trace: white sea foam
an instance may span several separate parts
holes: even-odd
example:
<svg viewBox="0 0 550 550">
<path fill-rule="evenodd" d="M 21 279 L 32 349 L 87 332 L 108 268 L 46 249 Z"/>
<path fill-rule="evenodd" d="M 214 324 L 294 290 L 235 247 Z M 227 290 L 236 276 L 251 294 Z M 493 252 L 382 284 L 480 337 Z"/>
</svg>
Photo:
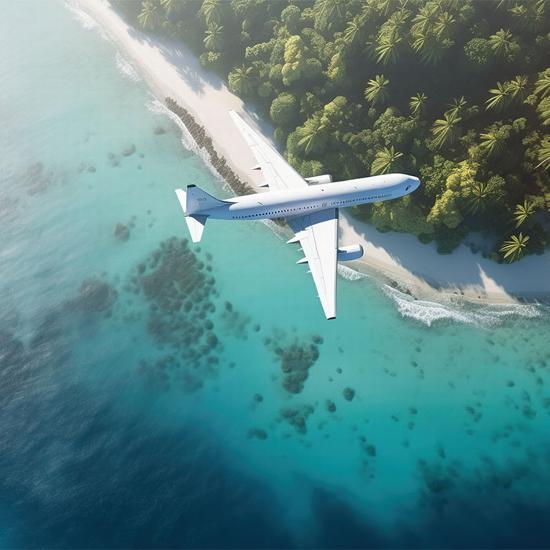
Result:
<svg viewBox="0 0 550 550">
<path fill-rule="evenodd" d="M 108 36 L 97 22 L 88 14 L 80 7 L 78 0 L 65 0 L 65 6 L 71 13 L 73 17 L 84 29 L 89 30 L 94 30 L 98 31 L 102 38 L 109 40 Z"/>
<path fill-rule="evenodd" d="M 415 300 L 409 296 L 387 285 L 383 285 L 383 290 L 395 303 L 399 312 L 402 316 L 416 320 L 430 327 L 436 322 L 445 320 L 455 322 L 476 325 L 482 327 L 492 327 L 500 325 L 506 320 L 512 318 L 536 318 L 542 316 L 542 309 L 537 305 L 509 304 L 487 304 L 479 306 L 468 304 L 439 303 L 423 300 Z"/>
<path fill-rule="evenodd" d="M 115 58 L 116 63 L 117 67 L 124 76 L 135 82 L 140 81 L 141 78 L 136 70 L 133 65 L 118 52 L 117 51 Z"/>
<path fill-rule="evenodd" d="M 338 263 L 338 274 L 344 278 L 350 281 L 355 281 L 364 279 L 369 277 L 362 273 L 347 266 L 342 265 Z"/>
</svg>

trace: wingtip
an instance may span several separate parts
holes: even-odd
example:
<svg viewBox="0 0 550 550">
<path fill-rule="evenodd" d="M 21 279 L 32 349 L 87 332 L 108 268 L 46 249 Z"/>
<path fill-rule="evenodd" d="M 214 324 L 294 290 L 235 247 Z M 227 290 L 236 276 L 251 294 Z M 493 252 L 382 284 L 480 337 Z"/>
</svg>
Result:
<svg viewBox="0 0 550 550">
<path fill-rule="evenodd" d="M 327 317 L 327 320 L 332 320 L 336 319 L 336 316 L 330 316 L 332 317 Z"/>
</svg>

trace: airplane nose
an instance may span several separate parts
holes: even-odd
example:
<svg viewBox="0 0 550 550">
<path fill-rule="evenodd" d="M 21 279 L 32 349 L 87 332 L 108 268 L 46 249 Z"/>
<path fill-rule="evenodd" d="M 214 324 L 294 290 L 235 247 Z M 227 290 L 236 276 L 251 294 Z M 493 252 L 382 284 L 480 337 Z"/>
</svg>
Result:
<svg viewBox="0 0 550 550">
<path fill-rule="evenodd" d="M 420 181 L 418 177 L 409 176 L 406 180 L 405 192 L 407 193 L 411 193 L 415 191 L 420 185 Z"/>
</svg>

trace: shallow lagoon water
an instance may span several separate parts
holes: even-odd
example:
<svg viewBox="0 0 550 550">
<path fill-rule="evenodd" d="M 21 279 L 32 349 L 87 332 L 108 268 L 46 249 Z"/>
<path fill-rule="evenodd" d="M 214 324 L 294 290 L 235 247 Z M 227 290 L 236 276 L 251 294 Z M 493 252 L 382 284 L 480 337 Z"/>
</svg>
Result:
<svg viewBox="0 0 550 550">
<path fill-rule="evenodd" d="M 0 95 L 2 166 L 0 185 L 0 546 L 186 546 L 203 547 L 314 546 L 318 547 L 473 546 L 549 546 L 550 481 L 550 350 L 547 309 L 539 306 L 477 308 L 414 302 L 369 278 L 339 279 L 339 318 L 328 324 L 323 318 L 310 277 L 296 262 L 300 255 L 266 224 L 209 222 L 199 250 L 180 246 L 187 233 L 173 189 L 192 182 L 220 195 L 228 192 L 196 153 L 115 46 L 77 12 L 60 2 L 7 4 L 0 34 Z M 208 288 L 198 283 L 178 307 L 164 302 L 182 253 L 191 272 L 216 279 Z M 91 279 L 109 284 L 111 305 L 95 312 L 81 296 L 81 282 Z M 283 359 L 295 343 L 300 350 L 288 361 L 308 371 L 299 394 L 284 388 Z M 191 334 L 189 322 L 196 313 L 214 325 L 202 335 Z M 209 352 L 212 363 L 201 360 L 201 339 L 212 333 L 218 341 Z M 117 222 L 130 226 L 128 241 L 113 237 Z M 156 272 L 167 257 L 166 278 L 141 279 Z M 155 268 L 147 264 L 158 249 L 162 256 Z M 351 402 L 344 397 L 345 387 L 356 392 Z M 185 301 L 193 301 L 191 313 L 185 313 Z"/>
</svg>

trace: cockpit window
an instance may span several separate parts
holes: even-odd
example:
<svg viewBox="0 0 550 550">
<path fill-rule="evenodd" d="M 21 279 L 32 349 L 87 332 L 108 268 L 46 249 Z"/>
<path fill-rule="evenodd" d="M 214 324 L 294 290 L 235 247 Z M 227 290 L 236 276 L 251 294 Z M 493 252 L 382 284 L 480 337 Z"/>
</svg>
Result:
<svg viewBox="0 0 550 550">
<path fill-rule="evenodd" d="M 408 191 L 409 190 L 411 186 L 409 185 L 406 186 L 406 191 Z"/>
</svg>

